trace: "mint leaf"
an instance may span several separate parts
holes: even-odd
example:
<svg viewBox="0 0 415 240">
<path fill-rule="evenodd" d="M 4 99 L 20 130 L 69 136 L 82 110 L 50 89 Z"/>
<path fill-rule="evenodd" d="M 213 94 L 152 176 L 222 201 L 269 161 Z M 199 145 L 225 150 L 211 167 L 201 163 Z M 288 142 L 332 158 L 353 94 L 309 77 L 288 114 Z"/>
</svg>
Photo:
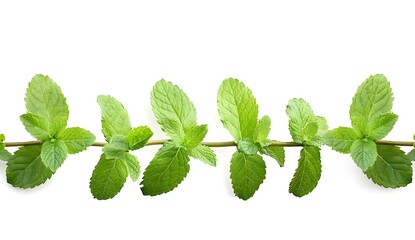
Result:
<svg viewBox="0 0 415 240">
<path fill-rule="evenodd" d="M 412 182 L 412 171 L 411 161 L 400 148 L 394 146 L 378 145 L 377 148 L 378 156 L 377 154 L 377 159 L 373 166 L 368 169 L 365 173 L 369 179 L 370 179 L 375 183 L 381 186 L 388 188 L 395 188 L 407 186 L 408 184 Z"/>
<path fill-rule="evenodd" d="M 318 130 L 316 135 L 313 138 L 310 144 L 311 145 L 321 146 L 325 144 L 324 139 L 324 135 L 328 132 L 329 128 L 327 121 L 324 117 L 318 116 L 315 117 L 318 126 Z"/>
<path fill-rule="evenodd" d="M 68 150 L 65 144 L 62 140 L 56 139 L 58 140 L 49 140 L 45 141 L 42 145 L 41 152 L 41 156 L 42 162 L 54 172 L 61 166 L 66 158 L 67 158 Z"/>
<path fill-rule="evenodd" d="M 254 154 L 251 155 L 240 152 L 237 152 L 233 154 L 231 162 L 231 169 L 230 167 L 232 184 L 234 191 L 235 195 L 244 200 L 247 200 L 252 197 L 262 183 L 265 178 L 266 172 L 266 166 L 261 156 Z"/>
<path fill-rule="evenodd" d="M 216 156 L 212 149 L 203 145 L 199 145 L 191 149 L 189 149 L 189 155 L 194 158 L 198 159 L 207 164 L 212 166 L 216 166 Z"/>
<path fill-rule="evenodd" d="M 320 152 L 320 148 L 316 146 L 305 146 L 301 151 L 297 169 L 296 170 L 293 178 L 291 181 L 289 191 L 297 197 L 301 197 L 306 195 L 312 191 L 316 187 L 321 176 L 321 167 Z"/>
<path fill-rule="evenodd" d="M 182 90 L 177 86 L 164 80 L 160 80 L 155 84 L 151 93 L 151 103 L 153 112 L 156 117 L 158 122 L 161 126 L 163 131 L 176 142 L 176 144 L 180 145 L 185 135 L 189 129 L 196 126 L 196 111 L 193 104 Z"/>
<path fill-rule="evenodd" d="M 131 178 L 134 182 L 137 181 L 140 174 L 140 168 L 138 160 L 135 156 L 129 153 L 126 153 L 126 161 L 128 169 L 129 174 Z"/>
<path fill-rule="evenodd" d="M 26 130 L 35 138 L 42 141 L 50 139 L 51 137 L 49 134 L 49 124 L 39 117 L 33 114 L 29 113 L 20 116 L 20 119 L 23 124 L 24 125 Z"/>
<path fill-rule="evenodd" d="M 352 145 L 355 141 L 359 139 L 357 135 L 353 129 L 351 128 L 344 127 L 340 127 L 330 131 L 324 135 L 324 142 L 334 150 L 343 153 L 350 153 L 350 149 Z"/>
<path fill-rule="evenodd" d="M 379 140 L 385 137 L 393 128 L 395 124 L 398 119 L 398 115 L 391 113 L 385 113 L 373 119 L 373 120 L 369 125 L 368 137 L 374 141 Z"/>
<path fill-rule="evenodd" d="M 186 176 L 189 171 L 189 158 L 185 149 L 181 147 L 176 147 L 174 143 L 170 141 L 168 141 L 161 147 L 149 165 L 145 170 L 141 189 L 144 195 L 149 195 L 153 196 L 158 195 L 169 192 L 178 186 L 183 180 Z"/>
<path fill-rule="evenodd" d="M 108 143 L 113 135 L 127 135 L 131 129 L 130 119 L 127 111 L 121 103 L 114 98 L 110 96 L 106 96 L 100 95 L 102 96 L 98 96 L 97 101 L 101 108 L 102 121 L 102 131 L 104 135 Z"/>
<path fill-rule="evenodd" d="M 126 160 L 126 154 L 129 150 L 129 146 L 126 137 L 122 135 L 113 135 L 109 143 L 104 146 L 103 151 L 107 158 L 116 158 L 124 160 Z"/>
<path fill-rule="evenodd" d="M 253 139 L 256 143 L 263 143 L 267 141 L 267 138 L 271 129 L 271 120 L 269 116 L 265 115 L 259 120 L 254 132 Z"/>
<path fill-rule="evenodd" d="M 243 83 L 236 79 L 229 78 L 223 81 L 218 91 L 217 101 L 219 114 L 224 127 L 228 129 L 235 139 L 237 141 L 245 139 L 252 139 L 257 125 L 258 111 L 258 107 L 255 99 L 250 89 L 247 88 Z"/>
<path fill-rule="evenodd" d="M 94 143 L 95 139 L 96 139 L 94 135 L 89 131 L 79 127 L 72 127 L 74 128 L 69 128 L 65 129 L 60 137 L 60 138 L 65 144 L 67 148 L 69 154 L 75 154 L 81 152 L 85 150 Z"/>
<path fill-rule="evenodd" d="M 407 156 L 411 161 L 415 161 L 415 149 L 412 149 L 407 155 Z"/>
<path fill-rule="evenodd" d="M 184 138 L 183 142 L 183 146 L 188 147 L 186 148 L 191 149 L 199 145 L 202 141 L 206 135 L 208 131 L 208 129 L 207 125 L 202 125 L 198 126 L 190 127 Z"/>
<path fill-rule="evenodd" d="M 375 142 L 371 141 L 357 140 L 355 141 L 354 141 L 350 148 L 352 158 L 359 167 L 364 171 L 365 171 L 374 164 L 377 158 L 377 153 L 376 146 Z"/>
<path fill-rule="evenodd" d="M 242 152 L 246 154 L 255 154 L 257 153 L 259 149 L 257 145 L 250 140 L 248 139 L 246 140 L 239 140 L 237 143 L 237 148 L 239 152 Z"/>
<path fill-rule="evenodd" d="M 33 77 L 26 92 L 26 106 L 28 113 L 35 115 L 41 120 L 40 126 L 44 127 L 50 136 L 55 136 L 65 129 L 68 121 L 69 111 L 65 98 L 59 86 L 51 79 L 49 77 L 38 74 Z M 39 139 L 43 141 L 47 139 Z"/>
<path fill-rule="evenodd" d="M 319 129 L 319 124 L 309 104 L 305 100 L 301 99 L 291 99 L 288 104 L 287 109 L 286 107 L 286 112 L 289 117 L 289 130 L 295 143 L 302 143 L 312 140 L 316 135 Z"/>
<path fill-rule="evenodd" d="M 133 128 L 126 136 L 130 151 L 131 150 L 136 150 L 141 148 L 145 146 L 150 138 L 153 136 L 153 133 L 149 127 L 145 126 L 139 126 L 141 127 Z"/>
<path fill-rule="evenodd" d="M 393 102 L 393 95 L 391 90 L 390 85 L 385 76 L 378 74 L 374 76 L 371 76 L 365 81 L 360 85 L 354 97 L 349 111 L 352 124 L 353 127 L 365 136 L 368 136 L 371 130 L 372 125 L 374 125 L 380 115 L 390 112 L 392 108 Z"/>
<path fill-rule="evenodd" d="M 280 166 L 281 167 L 283 167 L 285 162 L 285 151 L 283 147 L 277 146 L 266 146 L 268 147 L 263 147 L 261 153 L 265 154 L 272 158 L 276 160 Z"/>
<path fill-rule="evenodd" d="M 0 160 L 7 161 L 12 157 L 12 154 L 5 149 L 5 144 L 2 142 L 5 140 L 5 136 L 2 134 L 0 134 Z"/>
<path fill-rule="evenodd" d="M 15 187 L 24 188 L 32 188 L 42 184 L 46 181 L 52 176 L 53 172 L 47 167 L 43 163 L 41 159 L 41 146 L 26 146 L 24 147 L 20 147 L 8 161 L 7 166 L 6 174 L 8 183 Z"/>
<path fill-rule="evenodd" d="M 93 172 L 91 178 L 90 185 L 91 192 L 95 199 L 102 200 L 111 199 L 119 193 L 123 186 L 125 182 L 128 175 L 127 165 L 122 160 L 118 159 L 107 159 L 103 153 L 100 159 Z"/>
</svg>

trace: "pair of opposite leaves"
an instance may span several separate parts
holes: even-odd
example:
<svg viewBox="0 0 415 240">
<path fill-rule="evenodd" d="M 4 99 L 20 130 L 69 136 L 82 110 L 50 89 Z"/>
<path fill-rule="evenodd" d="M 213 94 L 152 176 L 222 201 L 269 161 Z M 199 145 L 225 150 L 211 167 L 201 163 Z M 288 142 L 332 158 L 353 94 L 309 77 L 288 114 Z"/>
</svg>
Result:
<svg viewBox="0 0 415 240">
<path fill-rule="evenodd" d="M 94 142 L 95 138 L 91 133 L 80 128 L 66 128 L 69 111 L 65 99 L 58 86 L 50 78 L 36 74 L 29 86 L 26 99 L 28 113 L 21 116 L 22 121 L 29 132 L 38 139 L 45 142 L 40 146 L 22 147 L 9 159 L 7 173 L 8 182 L 14 186 L 26 188 L 36 186 L 46 181 L 64 161 L 67 155 L 84 150 Z M 340 152 L 348 152 L 347 147 L 339 151 L 339 146 L 354 144 L 352 156 L 358 165 L 362 166 L 363 161 L 369 169 L 363 169 L 374 182 L 387 187 L 397 187 L 407 185 L 413 176 L 406 157 L 397 147 L 378 147 L 375 153 L 376 159 L 368 160 L 369 149 L 358 144 L 367 141 L 366 131 L 359 135 L 359 128 L 351 129 L 357 133 L 351 136 L 343 133 L 345 128 L 335 129 L 327 133 L 328 127 L 324 118 L 315 116 L 309 105 L 303 99 L 292 99 L 287 107 L 287 113 L 290 117 L 289 128 L 294 141 L 304 145 L 300 155 L 299 165 L 290 186 L 290 192 L 297 196 L 304 196 L 315 188 L 321 175 L 320 148 L 324 141 Z M 151 103 L 157 119 L 163 130 L 172 139 L 163 145 L 145 171 L 142 183 L 142 192 L 147 195 L 158 195 L 172 190 L 184 179 L 189 170 L 189 156 L 199 159 L 213 166 L 216 164 L 216 157 L 212 150 L 200 144 L 207 132 L 207 125 L 197 125 L 195 108 L 183 91 L 169 82 L 162 80 L 155 85 L 151 95 Z M 234 79 L 226 79 L 218 90 L 218 107 L 222 122 L 235 138 L 237 149 L 231 160 L 231 174 L 232 184 L 236 195 L 243 199 L 251 198 L 265 178 L 265 163 L 259 153 L 274 157 L 282 167 L 284 163 L 284 148 L 271 145 L 272 141 L 267 139 L 270 129 L 270 120 L 267 115 L 258 121 L 258 106 L 250 90 L 242 83 Z M 103 153 L 92 175 L 90 186 L 94 197 L 101 199 L 112 198 L 120 191 L 128 175 L 135 181 L 139 178 L 140 170 L 137 158 L 128 152 L 143 147 L 153 134 L 148 127 L 131 128 L 127 111 L 117 100 L 108 96 L 101 96 L 97 98 L 102 110 L 102 131 L 108 143 L 103 149 Z M 368 79 L 358 89 L 351 108 L 352 123 L 368 121 L 366 115 L 373 116 L 374 103 L 392 102 L 384 98 L 392 98 L 389 84 L 381 74 Z M 390 121 L 376 120 L 378 128 L 384 125 L 393 127 Z M 390 109 L 386 107 L 378 115 L 389 113 Z M 371 93 L 368 89 L 374 86 L 381 86 Z M 368 129 L 375 124 L 359 124 Z M 384 88 L 391 94 L 380 95 Z M 373 101 L 365 102 L 366 95 Z M 406 166 L 405 171 L 401 170 L 402 166 Z"/>
</svg>

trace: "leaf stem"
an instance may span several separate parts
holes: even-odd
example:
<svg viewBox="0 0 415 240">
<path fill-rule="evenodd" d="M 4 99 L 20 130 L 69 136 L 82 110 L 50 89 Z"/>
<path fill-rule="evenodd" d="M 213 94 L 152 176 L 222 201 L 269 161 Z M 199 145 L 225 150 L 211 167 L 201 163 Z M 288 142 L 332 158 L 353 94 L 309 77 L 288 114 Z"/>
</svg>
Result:
<svg viewBox="0 0 415 240">
<path fill-rule="evenodd" d="M 411 141 L 397 141 L 385 140 L 376 141 L 378 145 L 384 145 L 405 146 L 414 146 L 415 142 Z M 25 141 L 23 142 L 4 142 L 6 147 L 19 147 L 24 146 L 41 145 L 43 141 Z M 210 147 L 229 147 L 236 146 L 236 143 L 232 141 L 226 141 L 222 142 L 202 142 L 203 145 Z M 302 147 L 303 144 L 292 142 L 280 142 L 273 140 L 270 146 L 293 147 Z M 158 140 L 151 140 L 145 145 L 147 146 L 160 145 L 164 144 L 168 140 L 164 139 Z M 94 142 L 91 146 L 99 147 L 103 147 L 108 143 L 104 142 Z"/>
</svg>

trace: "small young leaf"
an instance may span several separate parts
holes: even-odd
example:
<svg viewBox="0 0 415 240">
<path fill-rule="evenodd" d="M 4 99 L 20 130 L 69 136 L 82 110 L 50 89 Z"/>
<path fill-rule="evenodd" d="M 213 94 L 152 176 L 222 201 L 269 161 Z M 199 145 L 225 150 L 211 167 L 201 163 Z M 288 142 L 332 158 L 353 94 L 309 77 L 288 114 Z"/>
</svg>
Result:
<svg viewBox="0 0 415 240">
<path fill-rule="evenodd" d="M 411 161 L 415 161 L 415 149 L 412 149 L 407 155 L 407 156 Z"/>
<path fill-rule="evenodd" d="M 325 118 L 320 116 L 316 116 L 316 120 L 318 125 L 318 129 L 317 133 L 309 144 L 311 145 L 320 146 L 324 145 L 325 144 L 324 140 L 324 136 L 328 131 L 329 127 Z"/>
<path fill-rule="evenodd" d="M 187 154 L 186 149 L 181 147 L 176 147 L 174 143 L 170 141 L 168 141 L 161 147 L 149 165 L 145 170 L 141 189 L 144 195 L 148 195 L 153 196 L 158 195 L 169 192 L 178 186 L 183 180 L 186 176 L 190 169 L 189 164 L 189 158 Z"/>
<path fill-rule="evenodd" d="M 332 147 L 332 149 L 341 153 L 346 153 L 346 154 L 350 153 L 350 149 L 354 141 L 358 140 L 359 139 L 355 132 L 352 128 L 343 127 L 339 127 L 330 131 L 324 135 L 324 141 L 328 146 Z"/>
<path fill-rule="evenodd" d="M 364 171 L 365 171 L 374 164 L 377 158 L 377 153 L 376 146 L 375 142 L 371 141 L 357 140 L 355 141 L 354 141 L 350 148 L 352 158 L 359 167 Z"/>
<path fill-rule="evenodd" d="M 191 127 L 187 132 L 184 138 L 183 142 L 183 146 L 188 147 L 186 148 L 191 149 L 199 145 L 202 141 L 206 135 L 208 131 L 208 129 L 207 125 L 201 125 L 199 126 Z"/>
<path fill-rule="evenodd" d="M 65 144 L 62 140 L 56 139 L 58 140 L 48 140 L 46 141 L 42 144 L 41 153 L 42 162 L 54 172 L 61 166 L 66 158 L 67 158 L 68 150 Z"/>
<path fill-rule="evenodd" d="M 46 128 L 50 136 L 55 136 L 66 128 L 69 115 L 69 110 L 64 96 L 59 86 L 51 79 L 49 77 L 38 74 L 33 77 L 26 92 L 26 107 L 28 112 L 37 116 L 41 120 L 44 131 Z"/>
<path fill-rule="evenodd" d="M 180 144 L 183 140 L 184 136 L 189 129 L 196 126 L 196 111 L 193 104 L 184 92 L 177 86 L 164 80 L 160 80 L 155 84 L 151 93 L 151 103 L 153 112 L 155 115 L 164 132 L 176 142 Z"/>
<path fill-rule="evenodd" d="M 247 139 L 252 139 L 257 125 L 258 111 L 258 106 L 254 97 L 250 89 L 249 89 L 241 82 L 239 80 L 230 78 L 223 81 L 218 91 L 217 99 L 219 115 L 224 126 L 233 136 L 236 141 Z"/>
<path fill-rule="evenodd" d="M 141 127 L 133 128 L 127 135 L 127 141 L 129 146 L 129 150 L 136 150 L 141 148 L 145 146 L 150 138 L 153 136 L 153 133 L 149 127 L 145 126 L 139 126 Z"/>
<path fill-rule="evenodd" d="M 232 185 L 234 190 L 235 195 L 244 200 L 247 200 L 252 197 L 264 180 L 266 173 L 266 166 L 261 156 L 254 154 L 251 155 L 240 152 L 235 152 L 232 157 L 230 170 L 231 174 Z"/>
<path fill-rule="evenodd" d="M 127 111 L 121 103 L 114 98 L 110 96 L 106 96 L 100 95 L 102 96 L 98 96 L 97 101 L 101 108 L 102 120 L 102 131 L 104 135 L 108 143 L 113 135 L 127 135 L 131 129 L 130 119 Z"/>
<path fill-rule="evenodd" d="M 68 150 L 69 155 L 70 154 L 75 154 L 83 151 L 93 144 L 96 138 L 91 132 L 82 128 L 76 127 L 72 127 L 74 128 L 69 128 L 65 129 L 60 137 L 60 138 L 65 144 Z"/>
<path fill-rule="evenodd" d="M 104 146 L 103 151 L 106 157 L 109 158 L 115 158 L 119 159 L 126 160 L 126 153 L 128 152 L 129 148 L 128 142 L 126 137 L 122 135 L 113 135 L 109 143 Z"/>
<path fill-rule="evenodd" d="M 7 166 L 6 174 L 8 183 L 15 187 L 24 188 L 32 188 L 42 184 L 46 181 L 52 176 L 53 172 L 47 167 L 43 163 L 41 159 L 41 146 L 26 146 L 24 147 L 20 147 L 8 161 Z"/>
<path fill-rule="evenodd" d="M 390 83 L 387 81 L 386 77 L 380 74 L 374 75 L 376 76 L 371 76 L 365 81 L 360 85 L 354 97 L 349 111 L 352 124 L 353 128 L 361 133 L 366 136 L 367 136 L 372 129 L 369 129 L 375 125 L 376 125 L 377 118 L 381 115 L 390 112 L 392 108 L 393 102 L 393 96 L 392 91 L 390 87 Z"/>
<path fill-rule="evenodd" d="M 266 146 L 268 147 L 263 147 L 261 152 L 266 155 L 276 160 L 280 166 L 281 167 L 283 167 L 285 162 L 285 151 L 283 147 L 277 146 Z"/>
<path fill-rule="evenodd" d="M 412 182 L 412 171 L 411 160 L 406 156 L 404 152 L 397 147 L 393 146 L 378 145 L 377 148 L 378 156 L 377 154 L 377 159 L 373 166 L 368 169 L 365 173 L 369 179 L 370 179 L 375 183 L 381 186 L 388 188 L 395 188 L 407 186 L 408 184 Z"/>
<path fill-rule="evenodd" d="M 291 99 L 288 104 L 287 109 L 286 107 L 286 112 L 289 117 L 289 129 L 292 136 L 294 142 L 301 143 L 309 141 L 313 139 L 316 135 L 319 129 L 318 121 L 311 108 L 309 104 L 305 100 L 301 99 Z"/>
<path fill-rule="evenodd" d="M 117 159 L 107 159 L 103 153 L 92 174 L 90 182 L 90 186 L 91 192 L 96 199 L 101 200 L 111 199 L 119 193 L 123 186 L 126 181 L 128 174 L 127 166 L 123 160 Z"/>
<path fill-rule="evenodd" d="M 7 161 L 12 157 L 12 154 L 5 149 L 5 144 L 2 142 L 5 140 L 5 136 L 2 134 L 0 134 L 0 160 Z"/>
<path fill-rule="evenodd" d="M 371 139 L 375 141 L 379 140 L 383 138 L 391 131 L 395 124 L 398 119 L 398 115 L 391 113 L 385 113 L 373 119 L 373 120 L 374 121 L 369 124 L 368 137 Z"/>
<path fill-rule="evenodd" d="M 255 143 L 262 143 L 267 141 L 267 138 L 271 129 L 271 120 L 269 116 L 265 115 L 259 120 L 254 132 L 253 141 L 254 139 Z"/>
<path fill-rule="evenodd" d="M 315 189 L 321 176 L 321 167 L 320 152 L 320 148 L 315 146 L 305 146 L 301 151 L 297 169 L 296 170 L 293 178 L 291 181 L 289 191 L 293 194 L 298 197 L 302 197 L 308 194 Z"/>
<path fill-rule="evenodd" d="M 140 173 L 140 168 L 138 160 L 135 156 L 129 153 L 126 153 L 126 161 L 128 169 L 129 175 L 133 182 L 137 181 L 139 177 Z"/>
<path fill-rule="evenodd" d="M 203 145 L 199 145 L 191 149 L 189 149 L 189 155 L 194 158 L 198 159 L 207 164 L 212 166 L 216 166 L 216 156 L 212 149 Z"/>
<path fill-rule="evenodd" d="M 250 140 L 248 139 L 246 140 L 239 140 L 237 144 L 237 148 L 239 152 L 242 152 L 246 154 L 255 154 L 257 153 L 259 149 L 257 145 Z"/>
<path fill-rule="evenodd" d="M 36 139 L 44 141 L 50 139 L 51 137 L 49 134 L 50 130 L 48 129 L 49 125 L 49 124 L 39 117 L 35 115 L 30 113 L 27 113 L 20 116 L 20 119 L 23 124 L 24 125 L 26 130 Z"/>
</svg>

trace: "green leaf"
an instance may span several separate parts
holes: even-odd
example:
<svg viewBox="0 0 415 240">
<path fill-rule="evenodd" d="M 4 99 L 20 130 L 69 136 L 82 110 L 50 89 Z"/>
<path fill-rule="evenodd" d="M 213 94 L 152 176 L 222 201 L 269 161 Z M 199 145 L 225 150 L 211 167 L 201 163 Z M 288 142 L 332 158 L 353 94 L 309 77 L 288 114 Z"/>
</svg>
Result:
<svg viewBox="0 0 415 240">
<path fill-rule="evenodd" d="M 353 127 L 365 136 L 368 136 L 372 125 L 376 125 L 375 123 L 380 115 L 382 115 L 391 111 L 393 103 L 393 96 L 392 91 L 390 87 L 390 83 L 387 81 L 386 77 L 380 74 L 374 75 L 376 76 L 371 76 L 365 81 L 360 85 L 354 97 L 349 111 L 352 124 Z"/>
<path fill-rule="evenodd" d="M 407 155 L 407 156 L 411 161 L 415 161 L 415 149 L 412 149 Z"/>
<path fill-rule="evenodd" d="M 107 158 L 116 158 L 124 160 L 126 160 L 126 153 L 128 152 L 129 148 L 128 142 L 126 137 L 122 135 L 113 135 L 109 143 L 104 146 L 103 151 Z"/>
<path fill-rule="evenodd" d="M 28 113 L 35 115 L 41 120 L 40 126 L 47 130 L 50 136 L 55 136 L 65 129 L 67 125 L 69 114 L 69 110 L 64 96 L 59 86 L 51 79 L 47 76 L 39 75 L 34 76 L 29 84 L 26 94 L 26 106 Z"/>
<path fill-rule="evenodd" d="M 163 131 L 177 143 L 181 143 L 188 130 L 196 126 L 196 111 L 193 104 L 184 92 L 177 86 L 164 80 L 160 80 L 155 84 L 151 93 L 151 105 L 158 122 L 161 126 Z"/>
<path fill-rule="evenodd" d="M 354 141 L 358 140 L 359 138 L 355 132 L 352 128 L 343 127 L 339 127 L 330 131 L 324 135 L 324 142 L 334 150 L 342 153 L 346 153 L 346 154 L 350 153 L 350 149 Z"/>
<path fill-rule="evenodd" d="M 359 167 L 364 171 L 365 171 L 374 164 L 377 158 L 377 153 L 376 146 L 375 142 L 368 140 L 367 141 L 361 140 L 357 140 L 355 141 L 354 141 L 350 148 L 352 158 Z"/>
<path fill-rule="evenodd" d="M 140 173 L 140 168 L 138 160 L 135 156 L 129 153 L 126 153 L 126 161 L 128 169 L 129 174 L 131 178 L 134 182 L 138 180 Z"/>
<path fill-rule="evenodd" d="M 43 163 L 41 159 L 41 146 L 26 146 L 24 147 L 20 147 L 8 161 L 7 166 L 6 174 L 8 183 L 15 187 L 24 188 L 32 188 L 42 184 L 46 181 L 52 176 L 53 172 L 47 167 Z"/>
<path fill-rule="evenodd" d="M 141 148 L 145 146 L 150 138 L 153 136 L 153 133 L 149 127 L 145 126 L 139 126 L 141 127 L 133 128 L 127 135 L 127 140 L 129 147 L 130 150 L 136 150 Z"/>
<path fill-rule="evenodd" d="M 178 186 L 183 180 L 186 176 L 189 171 L 189 158 L 187 154 L 186 149 L 181 147 L 176 147 L 174 143 L 170 141 L 168 141 L 161 147 L 149 165 L 145 170 L 141 189 L 144 195 L 149 195 L 153 196 L 158 195 L 169 192 Z"/>
<path fill-rule="evenodd" d="M 269 116 L 265 115 L 259 120 L 254 132 L 253 140 L 257 143 L 262 143 L 267 141 L 267 138 L 271 129 L 271 120 Z"/>
<path fill-rule="evenodd" d="M 301 151 L 297 169 L 296 170 L 293 178 L 291 181 L 289 189 L 290 193 L 298 197 L 302 197 L 308 194 L 315 189 L 321 176 L 321 171 L 320 148 L 316 146 L 305 146 Z"/>
<path fill-rule="evenodd" d="M 251 155 L 240 152 L 237 152 L 233 154 L 231 162 L 231 168 L 230 168 L 232 184 L 234 191 L 235 195 L 244 200 L 247 200 L 252 197 L 264 180 L 266 173 L 266 166 L 261 156 L 254 154 Z"/>
<path fill-rule="evenodd" d="M 283 167 L 285 162 L 285 151 L 283 147 L 277 146 L 268 146 L 263 148 L 261 152 L 276 160 L 281 167 Z"/>
<path fill-rule="evenodd" d="M 329 128 L 327 122 L 327 121 L 324 117 L 318 116 L 316 116 L 316 120 L 318 125 L 318 129 L 317 133 L 313 138 L 309 144 L 310 145 L 321 146 L 325 144 L 324 139 L 324 135 L 328 132 Z"/>
<path fill-rule="evenodd" d="M 376 141 L 381 139 L 385 137 L 393 128 L 398 119 L 398 115 L 391 113 L 385 113 L 373 119 L 373 120 L 374 121 L 369 124 L 369 128 L 368 137 L 373 140 Z"/>
<path fill-rule="evenodd" d="M 394 146 L 378 145 L 377 148 L 378 156 L 377 154 L 377 159 L 373 166 L 368 169 L 365 173 L 369 179 L 370 179 L 375 183 L 381 186 L 388 188 L 395 188 L 407 186 L 408 184 L 412 182 L 412 171 L 411 161 L 400 148 Z"/>
<path fill-rule="evenodd" d="M 51 137 L 49 134 L 49 124 L 39 117 L 33 114 L 29 113 L 20 116 L 20 119 L 23 124 L 24 125 L 26 130 L 36 139 L 44 141 L 50 139 Z"/>
<path fill-rule="evenodd" d="M 236 79 L 229 78 L 229 79 L 224 80 L 219 89 L 217 99 L 219 115 L 224 126 L 232 134 L 236 141 L 247 139 L 252 139 L 257 125 L 258 111 L 258 106 L 254 97 L 250 89 L 247 88 L 243 83 Z"/>
<path fill-rule="evenodd" d="M 110 96 L 106 96 L 100 95 L 102 96 L 98 96 L 97 101 L 101 108 L 102 121 L 102 131 L 104 135 L 108 143 L 113 135 L 127 135 L 131 129 L 130 119 L 127 111 L 121 103 L 114 98 Z"/>
<path fill-rule="evenodd" d="M 237 148 L 239 152 L 242 152 L 246 154 L 255 154 L 257 153 L 259 149 L 257 145 L 250 140 L 248 139 L 244 140 L 239 140 L 237 143 Z"/>
<path fill-rule="evenodd" d="M 69 154 L 75 154 L 83 151 L 93 144 L 96 138 L 91 132 L 82 128 L 76 127 L 72 127 L 74 128 L 69 128 L 65 129 L 60 138 L 65 144 L 67 148 Z"/>
<path fill-rule="evenodd" d="M 194 158 L 198 159 L 207 164 L 212 166 L 216 166 L 216 156 L 212 149 L 203 145 L 199 145 L 191 149 L 189 149 L 189 155 Z"/>
<path fill-rule="evenodd" d="M 207 125 L 201 125 L 199 126 L 191 127 L 186 134 L 183 141 L 183 146 L 188 147 L 186 148 L 191 149 L 199 145 L 202 141 L 206 135 L 208 131 L 208 129 Z"/>
<path fill-rule="evenodd" d="M 0 134 L 0 160 L 7 161 L 12 157 L 12 154 L 5 149 L 6 146 L 5 146 L 4 142 L 5 138 L 4 134 Z"/>
<path fill-rule="evenodd" d="M 311 108 L 309 104 L 305 100 L 301 99 L 291 99 L 288 104 L 287 109 L 286 107 L 286 112 L 289 117 L 289 130 L 293 138 L 294 142 L 301 143 L 309 141 L 313 139 L 316 135 L 319 129 L 318 121 Z"/>
<path fill-rule="evenodd" d="M 90 182 L 90 187 L 92 195 L 97 199 L 102 200 L 111 199 L 119 193 L 123 186 L 126 181 L 128 174 L 127 167 L 123 160 L 117 159 L 107 159 L 103 153 L 100 159 L 93 172 Z"/>
<path fill-rule="evenodd" d="M 48 140 L 46 141 L 42 144 L 41 153 L 42 162 L 54 172 L 61 166 L 66 158 L 67 158 L 68 150 L 65 144 L 62 140 L 56 139 L 58 140 Z"/>
</svg>

